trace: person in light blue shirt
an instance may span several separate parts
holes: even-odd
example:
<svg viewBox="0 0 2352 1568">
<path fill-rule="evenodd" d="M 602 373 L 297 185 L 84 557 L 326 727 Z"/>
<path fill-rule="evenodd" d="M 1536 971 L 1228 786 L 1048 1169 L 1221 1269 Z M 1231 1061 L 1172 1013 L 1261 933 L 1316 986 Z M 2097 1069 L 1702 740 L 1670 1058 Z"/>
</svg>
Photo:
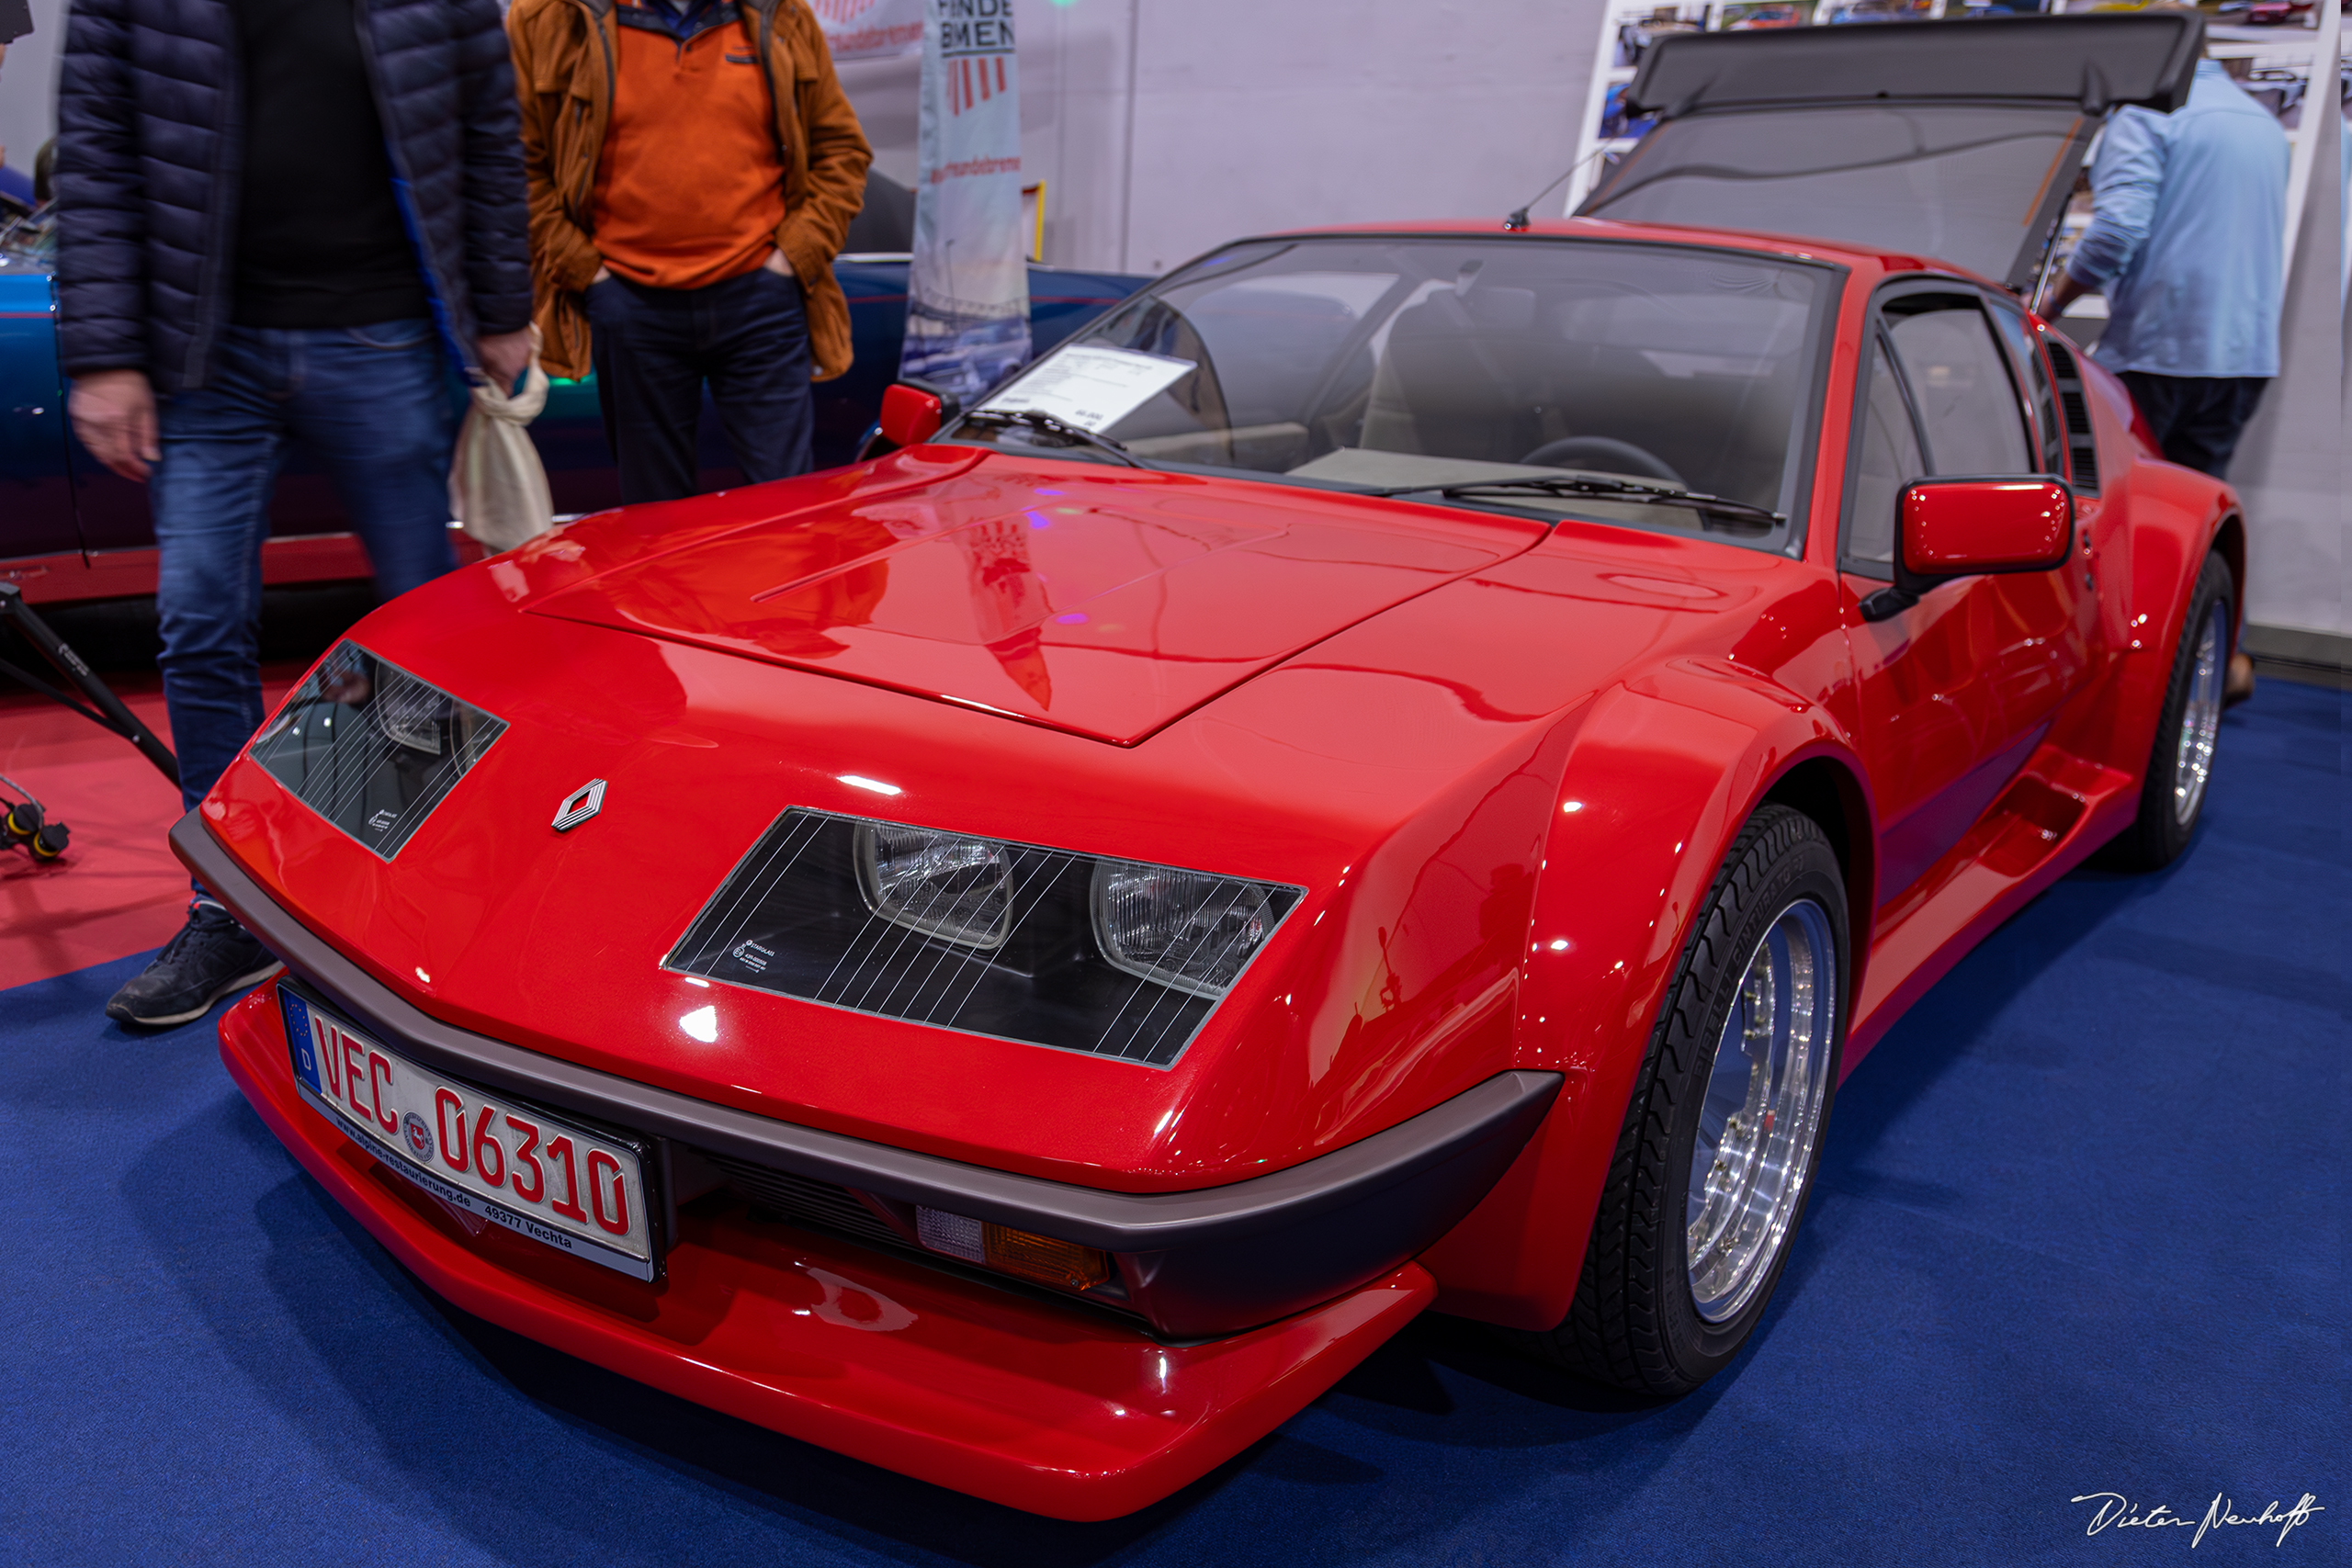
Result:
<svg viewBox="0 0 2352 1568">
<path fill-rule="evenodd" d="M 2053 319 L 2084 292 L 2104 292 L 2109 316 L 2094 357 L 2122 377 L 2168 459 L 2222 478 L 2269 380 L 2278 374 L 2289 142 L 2277 120 L 2232 82 L 2218 62 L 2199 62 L 2188 104 L 2168 116 L 2135 107 L 2120 109 L 2107 124 L 2093 169 L 2094 220 L 2042 305 L 2043 315 Z"/>
<path fill-rule="evenodd" d="M 2053 320 L 2085 292 L 2104 292 L 2109 318 L 2094 356 L 2122 378 L 2167 459 L 2222 479 L 2270 379 L 2278 374 L 2289 146 L 2278 122 L 2233 83 L 2218 62 L 2199 62 L 2188 103 L 2168 116 L 2134 107 L 2119 110 L 2106 127 L 2093 170 L 2094 220 L 2041 305 L 2042 315 Z M 2230 657 L 2224 699 L 2233 705 L 2252 695 L 2255 671 L 2243 649 Z"/>
</svg>

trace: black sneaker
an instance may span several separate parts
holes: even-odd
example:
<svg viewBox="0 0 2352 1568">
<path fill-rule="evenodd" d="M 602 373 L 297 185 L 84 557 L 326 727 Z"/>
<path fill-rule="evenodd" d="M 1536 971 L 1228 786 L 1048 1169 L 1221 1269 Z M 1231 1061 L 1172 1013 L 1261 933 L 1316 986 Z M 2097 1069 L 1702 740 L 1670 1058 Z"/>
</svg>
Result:
<svg viewBox="0 0 2352 1568">
<path fill-rule="evenodd" d="M 105 1007 L 108 1018 L 154 1028 L 179 1024 L 198 1018 L 222 997 L 250 987 L 278 972 L 283 965 L 218 903 L 200 898 L 193 903 L 186 924 L 144 971 L 119 988 Z"/>
</svg>

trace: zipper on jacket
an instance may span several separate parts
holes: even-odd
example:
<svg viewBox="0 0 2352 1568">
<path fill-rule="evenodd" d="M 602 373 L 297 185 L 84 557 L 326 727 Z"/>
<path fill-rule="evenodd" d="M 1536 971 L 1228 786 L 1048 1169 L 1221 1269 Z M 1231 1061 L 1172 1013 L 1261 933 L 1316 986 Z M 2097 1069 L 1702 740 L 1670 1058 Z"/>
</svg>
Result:
<svg viewBox="0 0 2352 1568">
<path fill-rule="evenodd" d="M 587 163 L 585 178 L 577 192 L 566 197 L 566 216 L 584 233 L 593 235 L 593 186 L 599 157 L 592 157 Z M 572 99 L 571 105 L 575 136 L 584 141 L 585 124 L 592 106 L 585 100 Z"/>
<path fill-rule="evenodd" d="M 593 158 L 588 161 L 586 178 L 577 193 L 566 197 L 566 214 L 582 232 L 593 235 L 593 212 L 587 208 L 593 197 L 593 186 L 598 159 Z M 582 140 L 591 105 L 584 100 L 571 99 L 571 103 L 574 133 Z"/>
<path fill-rule="evenodd" d="M 241 39 L 237 37 L 235 18 L 223 8 L 229 37 L 223 51 L 224 110 L 213 163 L 212 175 L 216 196 L 212 239 L 197 299 L 196 320 L 180 373 L 178 390 L 192 390 L 203 386 L 220 321 L 231 307 L 224 296 L 223 280 L 232 251 L 241 189 L 242 163 L 232 152 L 242 147 L 245 86 Z"/>
<path fill-rule="evenodd" d="M 428 303 L 438 332 L 469 379 L 481 374 L 471 343 L 463 339 L 448 300 L 453 297 L 440 271 L 413 200 L 413 186 L 383 85 L 370 28 L 373 0 L 358 0 L 354 6 L 355 28 L 360 54 L 383 134 L 383 143 L 393 177 L 393 196 L 427 288 Z"/>
</svg>

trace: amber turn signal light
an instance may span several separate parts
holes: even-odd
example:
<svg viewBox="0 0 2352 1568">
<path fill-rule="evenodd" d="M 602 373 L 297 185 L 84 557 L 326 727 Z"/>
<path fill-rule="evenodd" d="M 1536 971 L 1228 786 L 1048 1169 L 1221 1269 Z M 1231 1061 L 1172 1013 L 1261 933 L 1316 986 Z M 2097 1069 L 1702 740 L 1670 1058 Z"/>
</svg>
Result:
<svg viewBox="0 0 2352 1568">
<path fill-rule="evenodd" d="M 1084 1292 L 1104 1284 L 1113 1277 L 1109 1256 L 1098 1249 L 990 1223 L 983 1226 L 987 1267 L 1037 1283 L 1072 1292 Z"/>
<path fill-rule="evenodd" d="M 1074 1292 L 1082 1292 L 1108 1283 L 1114 1275 L 1110 1257 L 1100 1249 L 927 1207 L 916 1208 L 918 1237 L 924 1247 L 1028 1281 Z"/>
</svg>

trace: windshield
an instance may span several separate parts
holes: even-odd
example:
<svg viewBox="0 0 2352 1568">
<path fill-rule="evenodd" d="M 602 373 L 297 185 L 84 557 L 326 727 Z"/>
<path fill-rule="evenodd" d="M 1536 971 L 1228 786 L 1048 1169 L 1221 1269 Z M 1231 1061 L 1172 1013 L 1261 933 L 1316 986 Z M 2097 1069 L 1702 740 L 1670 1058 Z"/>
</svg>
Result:
<svg viewBox="0 0 2352 1568">
<path fill-rule="evenodd" d="M 1746 510 L 1476 489 L 1455 500 L 1783 547 L 1796 503 L 1821 323 L 1837 284 L 1830 270 L 1724 251 L 1574 241 L 1337 236 L 1246 243 L 1209 256 L 1139 294 L 984 402 L 956 437 L 1116 461 L 1055 423 L 1109 437 L 1151 466 L 1231 470 L 1352 489 L 1456 486 L 1545 476 L 1589 476 L 1593 491 L 1635 487 L 1724 498 Z M 1016 412 L 1032 418 L 1021 427 L 989 416 Z"/>
</svg>

